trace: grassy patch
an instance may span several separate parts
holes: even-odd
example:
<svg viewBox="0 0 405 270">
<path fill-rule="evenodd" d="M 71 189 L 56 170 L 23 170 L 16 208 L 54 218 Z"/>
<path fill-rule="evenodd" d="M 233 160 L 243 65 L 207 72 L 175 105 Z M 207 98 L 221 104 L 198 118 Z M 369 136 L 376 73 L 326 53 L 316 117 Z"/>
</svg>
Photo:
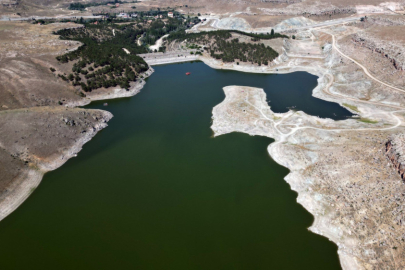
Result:
<svg viewBox="0 0 405 270">
<path fill-rule="evenodd" d="M 344 106 L 354 111 L 359 112 L 358 108 L 357 107 L 357 106 L 352 105 L 345 103 L 343 103 Z"/>
<path fill-rule="evenodd" d="M 358 120 L 358 121 L 371 124 L 375 124 L 379 122 L 377 121 L 376 121 L 366 118 L 361 118 L 359 119 Z"/>
</svg>

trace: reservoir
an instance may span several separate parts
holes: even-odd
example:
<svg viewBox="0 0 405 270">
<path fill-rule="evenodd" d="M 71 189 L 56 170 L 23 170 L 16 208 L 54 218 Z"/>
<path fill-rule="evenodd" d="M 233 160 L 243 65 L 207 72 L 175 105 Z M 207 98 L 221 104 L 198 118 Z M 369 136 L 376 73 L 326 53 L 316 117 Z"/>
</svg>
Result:
<svg viewBox="0 0 405 270">
<path fill-rule="evenodd" d="M 212 138 L 211 122 L 212 108 L 224 100 L 223 86 L 242 85 L 264 88 L 273 111 L 284 112 L 293 106 L 310 114 L 342 120 L 352 115 L 337 104 L 314 98 L 310 94 L 317 83 L 317 77 L 301 72 L 283 75 L 265 75 L 216 70 L 198 62 L 155 67 L 155 73 L 149 78 L 143 90 L 135 97 L 108 101 L 109 107 L 102 107 L 103 102 L 95 102 L 87 107 L 109 110 L 114 116 L 107 127 L 86 144 L 80 154 L 55 171 L 46 174 L 41 184 L 22 206 L 0 223 L 0 269 L 77 269 L 159 269 L 188 270 L 227 269 L 231 270 L 278 269 L 340 269 L 336 245 L 323 237 L 309 232 L 307 228 L 313 223 L 313 217 L 296 200 L 297 195 L 283 179 L 288 173 L 287 169 L 275 163 L 267 152 L 267 146 L 274 141 L 268 138 L 235 133 Z"/>
</svg>

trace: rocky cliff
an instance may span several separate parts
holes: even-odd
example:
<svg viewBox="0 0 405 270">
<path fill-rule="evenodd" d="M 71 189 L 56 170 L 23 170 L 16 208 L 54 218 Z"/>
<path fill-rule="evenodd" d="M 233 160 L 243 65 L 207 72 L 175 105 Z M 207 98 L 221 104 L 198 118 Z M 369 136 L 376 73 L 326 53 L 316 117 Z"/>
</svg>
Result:
<svg viewBox="0 0 405 270">
<path fill-rule="evenodd" d="M 343 15 L 356 14 L 357 11 L 355 7 L 337 7 L 333 5 L 329 4 L 321 4 L 309 6 L 305 4 L 305 2 L 302 3 L 298 2 L 290 5 L 286 8 L 276 8 L 272 9 L 266 8 L 260 8 L 265 14 L 270 15 L 279 15 L 300 16 L 304 16 L 308 17 L 313 16 L 322 16 Z"/>
<path fill-rule="evenodd" d="M 357 44 L 368 49 L 375 53 L 379 54 L 383 57 L 388 59 L 396 69 L 401 71 L 405 69 L 405 61 L 404 48 L 402 44 L 396 40 L 388 41 L 377 37 L 373 35 L 368 32 L 360 32 L 352 35 L 352 41 Z"/>
<path fill-rule="evenodd" d="M 395 169 L 399 174 L 404 182 L 405 172 L 405 134 L 400 134 L 398 135 L 394 135 L 389 138 L 385 145 L 385 153 L 388 159 L 392 162 L 393 166 Z"/>
</svg>

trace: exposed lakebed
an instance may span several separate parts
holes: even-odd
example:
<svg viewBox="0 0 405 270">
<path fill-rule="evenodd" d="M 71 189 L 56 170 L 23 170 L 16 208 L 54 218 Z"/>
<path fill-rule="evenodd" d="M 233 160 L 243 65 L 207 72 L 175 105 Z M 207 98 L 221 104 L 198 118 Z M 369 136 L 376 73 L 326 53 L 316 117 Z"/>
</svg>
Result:
<svg viewBox="0 0 405 270">
<path fill-rule="evenodd" d="M 296 202 L 296 195 L 283 179 L 288 170 L 274 162 L 266 152 L 271 139 L 235 133 L 213 138 L 210 127 L 212 108 L 224 99 L 223 87 L 229 85 L 242 85 L 264 88 L 272 110 L 276 112 L 285 112 L 293 106 L 310 114 L 340 120 L 352 115 L 337 104 L 314 98 L 310 95 L 317 82 L 315 76 L 301 72 L 283 75 L 266 75 L 214 70 L 200 62 L 155 67 L 155 71 L 140 94 L 132 98 L 108 101 L 109 107 L 102 107 L 103 102 L 94 102 L 88 107 L 110 110 L 114 115 L 108 127 L 87 144 L 79 155 L 54 172 L 48 173 L 39 187 L 20 208 L 0 223 L 0 239 L 1 269 L 312 269 L 340 269 L 336 246 L 326 239 L 307 230 L 314 218 Z M 189 71 L 192 75 L 184 76 Z"/>
</svg>

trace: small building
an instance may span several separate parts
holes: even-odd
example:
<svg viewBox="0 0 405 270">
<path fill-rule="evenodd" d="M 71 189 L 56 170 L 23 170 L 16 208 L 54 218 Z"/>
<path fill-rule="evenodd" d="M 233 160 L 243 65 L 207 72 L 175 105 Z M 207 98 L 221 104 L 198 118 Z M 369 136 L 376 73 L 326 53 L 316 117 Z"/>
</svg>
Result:
<svg viewBox="0 0 405 270">
<path fill-rule="evenodd" d="M 117 17 L 122 18 L 128 18 L 128 14 L 126 13 L 119 13 L 121 14 L 117 15 Z"/>
<path fill-rule="evenodd" d="M 168 12 L 168 17 L 173 18 L 174 16 L 173 12 Z"/>
</svg>

